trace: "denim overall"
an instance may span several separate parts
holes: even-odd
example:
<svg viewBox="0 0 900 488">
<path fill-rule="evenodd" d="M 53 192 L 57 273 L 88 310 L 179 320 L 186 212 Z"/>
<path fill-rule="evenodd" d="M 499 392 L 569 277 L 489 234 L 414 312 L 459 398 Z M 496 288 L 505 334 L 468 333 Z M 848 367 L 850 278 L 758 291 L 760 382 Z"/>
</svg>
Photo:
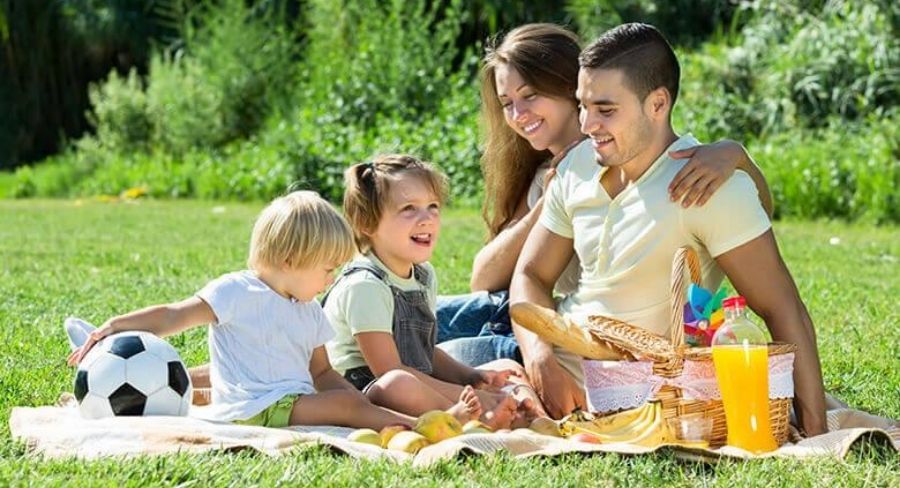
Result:
<svg viewBox="0 0 900 488">
<path fill-rule="evenodd" d="M 394 301 L 394 308 L 392 328 L 393 337 L 402 364 L 430 375 L 432 371 L 432 363 L 437 332 L 436 319 L 429 305 L 426 293 L 423 289 L 406 291 L 400 289 L 390 283 L 385 271 L 372 264 L 364 263 L 357 263 L 346 268 L 339 277 L 338 281 L 354 273 L 362 271 L 370 272 L 390 288 Z M 368 366 L 363 366 L 346 370 L 344 377 L 359 390 L 364 391 L 376 378 Z M 427 286 L 428 280 L 427 272 L 423 266 L 415 265 L 413 271 L 416 280 L 423 288 Z M 321 299 L 324 307 L 330 292 Z"/>
</svg>

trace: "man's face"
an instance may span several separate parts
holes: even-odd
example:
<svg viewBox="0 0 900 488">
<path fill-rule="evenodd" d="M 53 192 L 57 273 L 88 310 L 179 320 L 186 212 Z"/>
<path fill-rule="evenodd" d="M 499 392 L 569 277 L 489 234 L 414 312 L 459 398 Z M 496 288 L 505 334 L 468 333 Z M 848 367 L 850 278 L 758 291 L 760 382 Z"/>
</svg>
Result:
<svg viewBox="0 0 900 488">
<path fill-rule="evenodd" d="M 611 167 L 620 166 L 632 161 L 651 145 L 656 129 L 652 120 L 646 115 L 644 105 L 635 93 L 627 86 L 624 72 L 619 70 L 580 68 L 576 96 L 580 103 L 580 113 L 581 131 L 591 139 L 597 161 L 601 165 Z"/>
</svg>

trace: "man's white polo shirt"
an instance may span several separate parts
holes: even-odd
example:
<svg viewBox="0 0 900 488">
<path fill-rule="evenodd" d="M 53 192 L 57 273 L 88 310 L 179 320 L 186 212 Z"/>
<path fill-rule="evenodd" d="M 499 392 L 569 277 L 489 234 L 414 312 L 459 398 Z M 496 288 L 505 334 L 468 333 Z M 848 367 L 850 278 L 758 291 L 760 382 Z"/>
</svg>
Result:
<svg viewBox="0 0 900 488">
<path fill-rule="evenodd" d="M 673 257 L 679 247 L 689 245 L 696 249 L 700 258 L 704 286 L 714 290 L 721 282 L 724 275 L 712 259 L 761 235 L 772 226 L 760 203 L 755 185 L 746 173 L 738 171 L 701 207 L 684 208 L 669 198 L 668 185 L 687 161 L 668 158 L 668 152 L 700 144 L 692 136 L 686 135 L 674 142 L 636 182 L 611 199 L 600 183 L 600 176 L 607 169 L 597 164 L 590 140 L 583 141 L 562 161 L 546 195 L 540 223 L 555 234 L 574 240 L 574 248 L 581 262 L 581 274 L 578 289 L 559 304 L 558 311 L 580 323 L 593 313 L 616 318 L 668 337 L 671 293 L 670 276 Z"/>
</svg>

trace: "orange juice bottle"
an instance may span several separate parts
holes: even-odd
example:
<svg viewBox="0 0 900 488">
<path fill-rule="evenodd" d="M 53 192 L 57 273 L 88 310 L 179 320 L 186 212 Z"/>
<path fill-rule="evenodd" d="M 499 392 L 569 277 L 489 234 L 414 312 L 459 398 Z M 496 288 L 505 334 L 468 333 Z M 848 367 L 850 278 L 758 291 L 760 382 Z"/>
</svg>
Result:
<svg viewBox="0 0 900 488">
<path fill-rule="evenodd" d="M 739 296 L 723 300 L 726 319 L 712 339 L 712 354 L 726 417 L 727 431 L 727 444 L 756 453 L 772 451 L 778 447 L 773 435 L 769 417 L 768 398 L 768 356 L 765 334 L 744 315 L 746 300 Z"/>
</svg>

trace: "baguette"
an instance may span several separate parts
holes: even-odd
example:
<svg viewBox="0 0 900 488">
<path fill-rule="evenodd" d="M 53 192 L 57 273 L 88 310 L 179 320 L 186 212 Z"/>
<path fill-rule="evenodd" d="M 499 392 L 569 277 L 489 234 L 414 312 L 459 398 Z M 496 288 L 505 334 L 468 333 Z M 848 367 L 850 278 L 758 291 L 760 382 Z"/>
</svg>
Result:
<svg viewBox="0 0 900 488">
<path fill-rule="evenodd" d="M 545 340 L 585 358 L 596 360 L 619 360 L 628 358 L 628 354 L 612 345 L 595 340 L 589 331 L 579 326 L 570 320 L 560 315 L 554 310 L 533 303 L 520 302 L 510 306 L 510 316 L 515 323 L 533 332 Z"/>
</svg>

